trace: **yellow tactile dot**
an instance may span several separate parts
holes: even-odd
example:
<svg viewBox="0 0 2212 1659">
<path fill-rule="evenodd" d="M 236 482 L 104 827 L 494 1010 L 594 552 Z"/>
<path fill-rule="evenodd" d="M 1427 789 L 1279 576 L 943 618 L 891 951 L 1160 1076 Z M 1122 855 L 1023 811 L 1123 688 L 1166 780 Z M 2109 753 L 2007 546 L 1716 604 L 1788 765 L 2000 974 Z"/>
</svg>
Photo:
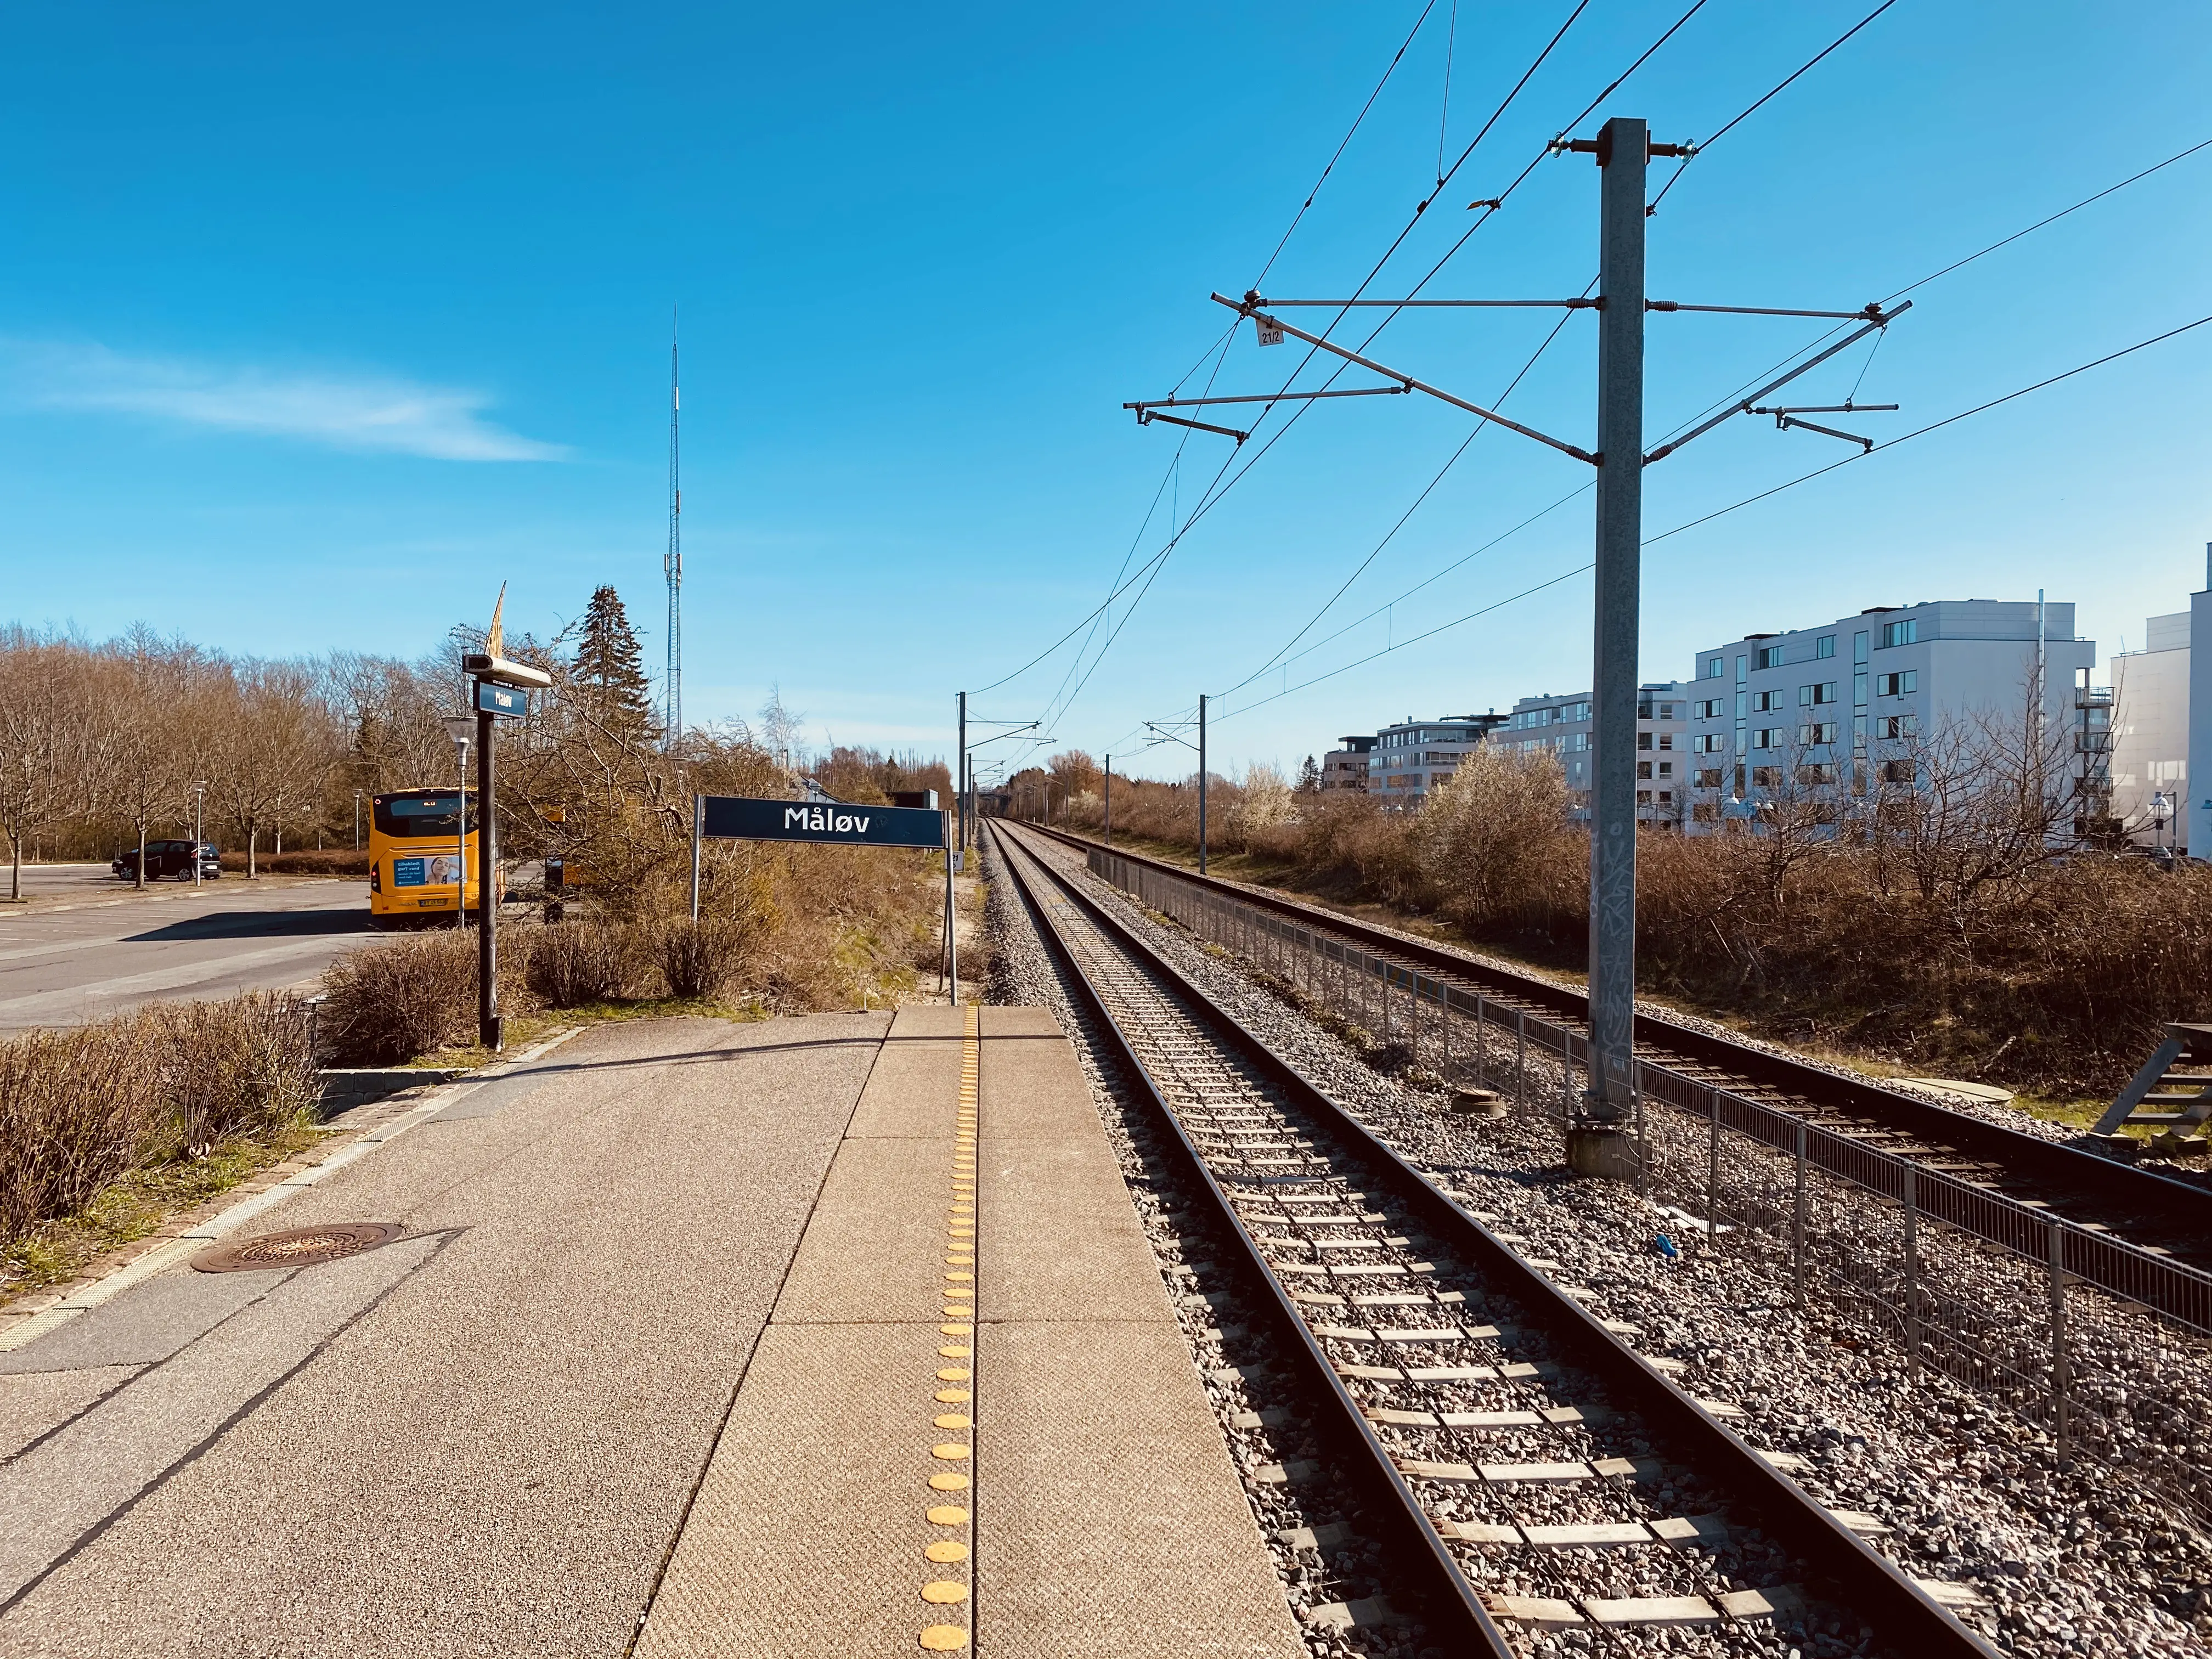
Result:
<svg viewBox="0 0 2212 1659">
<path fill-rule="evenodd" d="M 924 1584 L 921 1592 L 923 1599 L 934 1604 L 951 1605 L 964 1601 L 969 1595 L 966 1585 L 957 1582 L 940 1580 Z"/>
<path fill-rule="evenodd" d="M 944 1492 L 962 1491 L 968 1489 L 971 1483 L 969 1477 L 964 1474 L 949 1472 L 933 1474 L 929 1479 L 928 1484 L 933 1489 Z"/>
<path fill-rule="evenodd" d="M 956 1389 L 944 1389 L 934 1391 L 933 1397 L 937 1401 L 946 1403 L 965 1403 L 972 1401 L 972 1395 L 969 1390 Z"/>
<path fill-rule="evenodd" d="M 927 1546 L 924 1553 L 927 1559 L 933 1563 L 946 1564 L 957 1562 L 966 1559 L 969 1553 L 965 1544 L 951 1540 L 937 1540 Z"/>
<path fill-rule="evenodd" d="M 970 1272 L 965 1270 L 948 1269 L 944 1275 L 945 1280 L 954 1282 L 972 1282 L 975 1275 Z"/>
<path fill-rule="evenodd" d="M 974 1327 L 969 1323 L 955 1323 L 940 1326 L 941 1334 L 955 1336 L 972 1335 Z M 964 1393 L 961 1396 L 963 1400 L 966 1396 Z"/>
<path fill-rule="evenodd" d="M 927 1626 L 917 1638 L 921 1649 L 931 1651 L 959 1651 L 968 1646 L 968 1634 L 962 1627 L 946 1625 Z"/>
<path fill-rule="evenodd" d="M 932 1525 L 953 1526 L 964 1524 L 969 1519 L 969 1513 L 965 1508 L 951 1505 L 936 1505 L 927 1510 L 926 1518 Z"/>
<path fill-rule="evenodd" d="M 933 1419 L 933 1426 L 942 1430 L 960 1430 L 972 1427 L 972 1421 L 967 1415 L 954 1413 L 940 1414 Z"/>
<path fill-rule="evenodd" d="M 970 1304 L 947 1304 L 941 1308 L 941 1314 L 948 1319 L 956 1319 L 974 1315 L 975 1308 Z M 972 1326 L 964 1324 L 940 1326 L 941 1334 L 954 1336 L 972 1336 Z"/>
<path fill-rule="evenodd" d="M 932 1447 L 932 1455 L 940 1461 L 951 1462 L 965 1461 L 971 1454 L 970 1448 L 964 1443 L 946 1442 L 939 1443 Z"/>
<path fill-rule="evenodd" d="M 956 1367 L 939 1368 L 935 1374 L 938 1380 L 951 1382 L 963 1382 L 972 1380 L 972 1372 L 969 1369 Z"/>
<path fill-rule="evenodd" d="M 941 1358 L 969 1358 L 973 1357 L 972 1348 L 965 1346 L 941 1346 L 938 1352 Z"/>
</svg>

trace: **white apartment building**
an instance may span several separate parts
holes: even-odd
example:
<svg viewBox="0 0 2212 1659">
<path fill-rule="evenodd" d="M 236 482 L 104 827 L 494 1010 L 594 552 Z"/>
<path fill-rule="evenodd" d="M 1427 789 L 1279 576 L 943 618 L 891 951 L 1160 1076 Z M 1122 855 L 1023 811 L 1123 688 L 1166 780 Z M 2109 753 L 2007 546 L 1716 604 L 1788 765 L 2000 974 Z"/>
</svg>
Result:
<svg viewBox="0 0 2212 1659">
<path fill-rule="evenodd" d="M 2192 668 L 2191 612 L 2184 611 L 2147 618 L 2144 648 L 2117 654 L 2110 660 L 2112 698 L 2110 761 L 2111 811 L 2137 843 L 2186 847 L 2190 839 L 2185 811 L 2190 769 L 2190 688 Z M 2162 828 L 2154 823 L 2154 797 L 2162 797 L 2166 822 Z"/>
<path fill-rule="evenodd" d="M 1640 688 L 1638 725 L 1637 811 L 1641 822 L 1678 822 L 1682 817 L 1688 759 L 1687 690 L 1679 683 L 1651 683 Z M 1559 756 L 1577 818 L 1586 819 L 1594 779 L 1593 709 L 1590 692 L 1541 696 L 1519 699 L 1492 740 L 1497 745 L 1518 750 L 1547 750 Z"/>
<path fill-rule="evenodd" d="M 1321 765 L 1320 788 L 1323 791 L 1366 792 L 1368 785 L 1370 756 L 1377 739 L 1372 735 L 1347 735 L 1339 738 L 1339 747 L 1325 754 Z"/>
<path fill-rule="evenodd" d="M 2095 642 L 2074 637 L 2074 605 L 1975 599 L 1876 607 L 1822 626 L 1776 634 L 1758 633 L 1700 653 L 1689 694 L 1692 832 L 1716 830 L 1733 803 L 1755 802 L 1759 792 L 1791 783 L 1865 793 L 1870 781 L 1912 783 L 1914 739 L 1981 713 L 2002 719 L 2023 714 L 2040 668 L 2044 719 L 2050 732 L 2073 732 L 2077 757 L 2090 744 L 2092 784 L 2100 784 L 2109 692 L 2086 687 L 2095 660 Z"/>
<path fill-rule="evenodd" d="M 1368 756 L 1366 789 L 1393 805 L 1416 806 L 1450 777 L 1463 757 L 1476 749 L 1507 718 L 1493 713 L 1445 717 L 1431 721 L 1407 720 L 1381 729 Z"/>
</svg>

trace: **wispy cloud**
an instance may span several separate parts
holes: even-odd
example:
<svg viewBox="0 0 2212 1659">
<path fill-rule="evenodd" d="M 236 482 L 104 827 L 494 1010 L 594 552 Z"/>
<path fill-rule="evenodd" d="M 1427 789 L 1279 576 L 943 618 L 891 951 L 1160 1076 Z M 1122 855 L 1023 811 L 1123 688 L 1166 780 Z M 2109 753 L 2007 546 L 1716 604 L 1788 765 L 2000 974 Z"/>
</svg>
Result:
<svg viewBox="0 0 2212 1659">
<path fill-rule="evenodd" d="M 125 354 L 98 346 L 64 346 L 17 342 L 6 349 L 18 395 L 39 407 L 126 413 L 196 426 L 288 438 L 343 449 L 474 462 L 558 459 L 568 453 L 565 447 L 523 437 L 484 417 L 491 400 L 481 392 L 380 376 L 349 377 Z"/>
</svg>

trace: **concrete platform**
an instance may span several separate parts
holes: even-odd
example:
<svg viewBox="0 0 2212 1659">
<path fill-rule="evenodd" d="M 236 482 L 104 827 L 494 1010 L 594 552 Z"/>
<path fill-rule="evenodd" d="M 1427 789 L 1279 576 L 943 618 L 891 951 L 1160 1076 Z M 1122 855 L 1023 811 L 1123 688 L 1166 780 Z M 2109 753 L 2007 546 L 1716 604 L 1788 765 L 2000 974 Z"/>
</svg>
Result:
<svg viewBox="0 0 2212 1659">
<path fill-rule="evenodd" d="M 797 1659 L 975 1648 L 988 1655 L 1298 1659 L 1304 1652 L 1071 1048 L 1043 1010 L 927 1008 L 899 1014 L 862 1097 L 665 1574 L 637 1650 L 641 1659 L 748 1655 Z M 970 1322 L 938 1294 L 973 1265 L 977 1316 Z M 975 1214 L 974 1250 L 962 1233 Z"/>
<path fill-rule="evenodd" d="M 599 1027 L 493 1083 L 455 1085 L 414 1127 L 254 1219 L 248 1234 L 344 1221 L 398 1221 L 406 1236 L 373 1252 L 317 1267 L 210 1275 L 170 1267 L 0 1358 L 0 1656 L 362 1656 L 746 1655 L 817 1659 L 929 1651 L 1298 1659 L 1304 1651 L 1071 1048 L 1041 1010 L 931 1008 L 733 1025 L 691 1019 Z"/>
</svg>

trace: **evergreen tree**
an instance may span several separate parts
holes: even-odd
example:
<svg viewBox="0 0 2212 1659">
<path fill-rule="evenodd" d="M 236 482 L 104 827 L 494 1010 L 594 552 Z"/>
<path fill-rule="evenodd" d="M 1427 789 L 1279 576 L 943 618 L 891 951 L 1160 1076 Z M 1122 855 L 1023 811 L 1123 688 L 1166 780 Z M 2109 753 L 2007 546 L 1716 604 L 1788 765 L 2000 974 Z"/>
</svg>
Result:
<svg viewBox="0 0 2212 1659">
<path fill-rule="evenodd" d="M 1315 757 L 1310 754 L 1304 760 L 1301 767 L 1296 788 L 1300 793 L 1316 793 L 1320 787 L 1321 775 Z"/>
<path fill-rule="evenodd" d="M 628 734 L 645 734 L 654 726 L 651 686 L 642 665 L 641 648 L 615 587 L 605 584 L 594 590 L 584 615 L 573 629 L 577 641 L 571 665 L 576 686 L 590 703 L 593 715 L 610 728 Z"/>
</svg>

